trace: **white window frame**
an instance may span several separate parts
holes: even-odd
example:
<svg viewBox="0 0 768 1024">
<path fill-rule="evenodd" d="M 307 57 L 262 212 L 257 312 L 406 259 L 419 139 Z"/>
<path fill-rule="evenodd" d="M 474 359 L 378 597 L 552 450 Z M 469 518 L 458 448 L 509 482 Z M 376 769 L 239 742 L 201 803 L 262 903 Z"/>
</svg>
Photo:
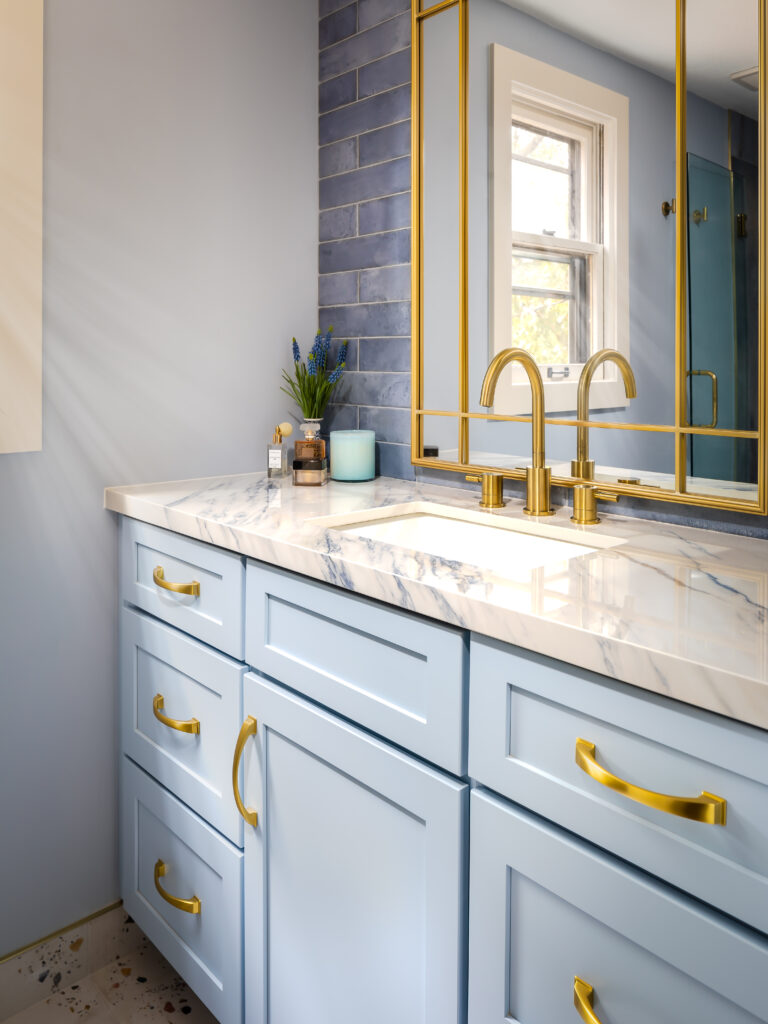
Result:
<svg viewBox="0 0 768 1024">
<path fill-rule="evenodd" d="M 570 73 L 497 44 L 492 44 L 491 157 L 491 232 L 490 358 L 511 344 L 511 261 L 514 248 L 590 256 L 591 351 L 610 346 L 630 358 L 628 273 L 629 189 L 629 98 Z M 511 231 L 512 160 L 510 123 L 521 120 L 580 140 L 583 166 L 591 164 L 590 185 L 581 189 L 581 216 L 586 240 L 551 238 L 543 245 L 541 236 Z M 530 387 L 520 367 L 513 364 L 502 373 L 496 389 L 494 413 L 514 415 L 531 411 Z M 624 408 L 628 403 L 615 364 L 607 363 L 599 369 L 590 389 L 590 409 Z M 575 411 L 579 372 L 583 364 L 570 364 L 568 378 L 544 379 L 546 412 Z"/>
</svg>

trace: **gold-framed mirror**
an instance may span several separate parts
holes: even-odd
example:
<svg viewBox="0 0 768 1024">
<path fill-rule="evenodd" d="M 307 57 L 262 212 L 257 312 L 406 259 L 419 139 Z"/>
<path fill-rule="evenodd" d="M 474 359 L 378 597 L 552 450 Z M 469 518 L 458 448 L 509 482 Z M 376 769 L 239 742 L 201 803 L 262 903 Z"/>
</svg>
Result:
<svg viewBox="0 0 768 1024">
<path fill-rule="evenodd" d="M 531 464 L 531 394 L 523 366 L 511 364 L 500 373 L 490 410 L 480 404 L 481 382 L 492 357 L 511 346 L 531 353 L 543 379 L 546 452 L 554 484 L 569 486 L 592 479 L 609 493 L 767 514 L 766 455 L 766 89 L 766 0 L 737 0 L 726 9 L 715 0 L 653 0 L 651 9 L 582 0 L 566 5 L 554 0 L 412 0 L 413 254 L 412 462 L 419 466 L 472 474 L 489 471 L 521 480 Z"/>
</svg>

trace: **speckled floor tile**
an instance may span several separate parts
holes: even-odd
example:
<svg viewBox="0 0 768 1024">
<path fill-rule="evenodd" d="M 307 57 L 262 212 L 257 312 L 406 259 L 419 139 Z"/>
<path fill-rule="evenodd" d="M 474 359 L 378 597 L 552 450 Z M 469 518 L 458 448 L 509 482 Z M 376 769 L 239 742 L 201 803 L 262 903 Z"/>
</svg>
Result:
<svg viewBox="0 0 768 1024">
<path fill-rule="evenodd" d="M 100 968 L 75 980 L 69 972 L 84 970 L 86 937 L 71 931 L 62 939 L 53 940 L 18 958 L 11 977 L 21 978 L 12 994 L 17 1001 L 26 993 L 25 1009 L 17 1010 L 6 997 L 6 989 L 0 985 L 0 1020 L 7 1024 L 60 1024 L 77 1021 L 86 1024 L 143 1024 L 147 1022 L 176 1024 L 185 1021 L 195 1024 L 217 1024 L 216 1018 L 209 1012 L 168 963 L 125 913 L 120 911 L 121 916 L 111 930 L 103 924 L 96 936 L 90 935 L 91 942 L 98 938 L 99 950 L 93 954 Z M 30 1005 L 29 992 L 39 994 L 42 989 L 46 995 Z"/>
</svg>

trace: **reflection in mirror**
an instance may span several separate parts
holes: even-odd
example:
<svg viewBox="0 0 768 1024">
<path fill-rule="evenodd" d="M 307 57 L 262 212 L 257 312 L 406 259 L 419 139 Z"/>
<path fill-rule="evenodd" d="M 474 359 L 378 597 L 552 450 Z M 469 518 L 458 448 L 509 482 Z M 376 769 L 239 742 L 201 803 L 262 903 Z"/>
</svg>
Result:
<svg viewBox="0 0 768 1024">
<path fill-rule="evenodd" d="M 423 416 L 424 457 L 451 462 L 459 462 L 458 440 L 459 430 L 457 416 Z"/>
<path fill-rule="evenodd" d="M 759 273 L 758 160 L 758 0 L 736 0 L 725 7 L 714 0 L 702 0 L 687 7 L 688 122 L 687 139 L 688 341 L 687 354 L 688 414 L 690 425 L 754 431 L 758 427 Z M 726 481 L 734 484 L 724 489 L 746 498 L 757 496 L 757 444 L 749 440 L 723 437 L 693 436 L 688 440 L 688 490 L 697 493 L 719 493 Z"/>
<path fill-rule="evenodd" d="M 552 0 L 474 0 L 470 5 L 469 235 L 470 411 L 478 411 L 479 386 L 490 357 L 502 348 L 516 344 L 535 352 L 544 377 L 547 415 L 575 418 L 579 373 L 589 355 L 605 346 L 627 355 L 637 378 L 637 398 L 628 401 L 616 365 L 601 365 L 590 390 L 590 419 L 668 425 L 674 424 L 675 368 L 674 319 L 674 217 L 663 218 L 660 203 L 675 196 L 675 2 L 660 0 L 652 20 L 634 5 L 607 5 L 590 0 L 568 5 Z M 598 462 L 620 468 L 673 473 L 675 448 L 656 432 L 590 431 L 591 456 Z M 499 390 L 495 413 L 519 413 L 531 409 L 522 376 L 511 368 Z M 498 429 L 491 422 L 475 429 L 474 447 L 493 452 Z M 569 464 L 576 455 L 576 432 L 564 430 L 560 460 Z M 515 451 L 525 452 L 528 427 L 519 423 Z"/>
<path fill-rule="evenodd" d="M 459 14 L 456 6 L 426 19 L 422 26 L 422 218 L 423 279 L 421 308 L 423 325 L 423 409 L 455 410 L 459 399 L 460 252 L 459 97 Z M 458 447 L 457 433 L 451 447 Z"/>
</svg>

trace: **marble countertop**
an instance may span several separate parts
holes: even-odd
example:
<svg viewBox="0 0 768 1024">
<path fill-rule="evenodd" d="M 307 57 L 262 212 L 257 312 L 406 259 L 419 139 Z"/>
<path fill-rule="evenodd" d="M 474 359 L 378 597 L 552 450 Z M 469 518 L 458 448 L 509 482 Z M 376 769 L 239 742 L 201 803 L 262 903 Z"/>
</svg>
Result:
<svg viewBox="0 0 768 1024">
<path fill-rule="evenodd" d="M 582 528 L 571 523 L 569 508 L 539 522 L 523 515 L 521 501 L 511 499 L 503 510 L 483 514 L 524 521 L 527 529 L 544 533 L 552 524 L 569 531 L 576 543 L 589 544 L 592 538 L 607 537 L 622 542 L 578 557 L 504 574 L 326 528 L 313 519 L 418 501 L 435 502 L 457 508 L 478 509 L 478 494 L 461 489 L 383 478 L 365 483 L 332 482 L 323 488 L 297 487 L 256 474 L 112 488 L 105 490 L 105 508 L 433 618 L 480 633 L 763 728 L 768 730 L 768 543 L 760 540 L 603 513 L 600 525 Z"/>
</svg>

